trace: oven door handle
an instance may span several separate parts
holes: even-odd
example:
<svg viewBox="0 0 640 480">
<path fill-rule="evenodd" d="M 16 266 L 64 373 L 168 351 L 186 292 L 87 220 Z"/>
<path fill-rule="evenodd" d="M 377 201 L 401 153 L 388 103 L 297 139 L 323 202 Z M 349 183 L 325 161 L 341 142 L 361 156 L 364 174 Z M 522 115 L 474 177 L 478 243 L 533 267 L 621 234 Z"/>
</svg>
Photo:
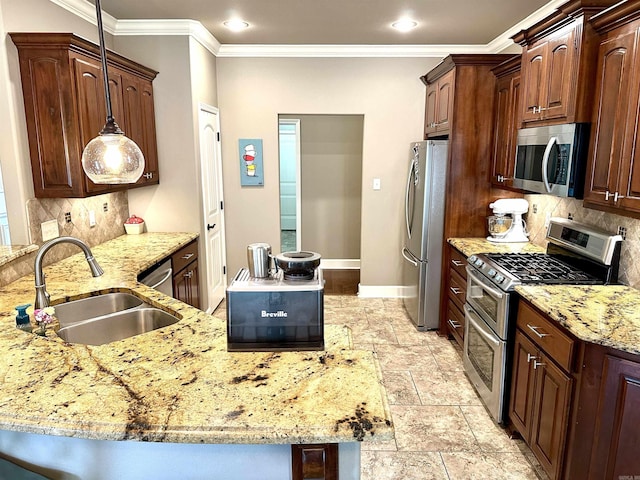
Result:
<svg viewBox="0 0 640 480">
<path fill-rule="evenodd" d="M 468 318 L 470 322 L 470 326 L 473 325 L 485 341 L 490 344 L 496 348 L 500 347 L 500 340 L 496 336 L 496 335 L 486 324 L 474 310 L 466 304 L 464 306 L 465 313 Z"/>
<path fill-rule="evenodd" d="M 478 275 L 475 270 L 468 266 L 467 265 L 466 270 L 468 275 L 472 277 L 475 282 L 480 284 L 484 290 L 486 290 L 494 299 L 498 300 L 502 300 L 506 294 L 506 293 L 500 291 L 493 288 L 488 285 L 488 281 L 483 281 Z M 467 291 L 470 296 L 471 288 L 468 288 Z"/>
<path fill-rule="evenodd" d="M 552 148 L 554 144 L 558 143 L 558 138 L 554 136 L 549 141 L 545 149 L 543 156 L 542 167 L 542 177 L 544 184 L 546 192 L 550 194 L 552 190 L 549 181 L 547 172 L 550 154 Z"/>
</svg>

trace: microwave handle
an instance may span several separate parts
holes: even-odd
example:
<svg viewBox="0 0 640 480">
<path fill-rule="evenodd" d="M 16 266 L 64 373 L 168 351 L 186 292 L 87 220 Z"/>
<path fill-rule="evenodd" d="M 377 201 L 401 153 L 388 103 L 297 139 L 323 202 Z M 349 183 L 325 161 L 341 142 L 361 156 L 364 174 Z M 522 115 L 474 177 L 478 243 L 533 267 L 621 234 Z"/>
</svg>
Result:
<svg viewBox="0 0 640 480">
<path fill-rule="evenodd" d="M 542 176 L 546 192 L 551 194 L 551 187 L 548 178 L 547 171 L 550 153 L 552 148 L 554 144 L 558 143 L 558 138 L 554 136 L 549 141 L 547 145 L 543 155 L 542 168 Z"/>
</svg>

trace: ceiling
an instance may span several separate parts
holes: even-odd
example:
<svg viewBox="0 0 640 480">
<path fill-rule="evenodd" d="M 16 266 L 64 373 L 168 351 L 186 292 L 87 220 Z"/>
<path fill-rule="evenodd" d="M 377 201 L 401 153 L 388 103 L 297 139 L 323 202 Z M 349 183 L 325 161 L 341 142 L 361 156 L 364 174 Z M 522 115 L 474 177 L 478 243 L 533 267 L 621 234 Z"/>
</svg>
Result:
<svg viewBox="0 0 640 480">
<path fill-rule="evenodd" d="M 136 20 L 187 19 L 199 21 L 221 44 L 268 45 L 486 45 L 518 24 L 542 7 L 557 5 L 559 0 L 288 0 L 102 0 L 102 10 L 119 20 Z M 407 33 L 400 33 L 390 27 L 391 23 L 404 17 L 409 17 L 418 22 L 418 27 Z M 240 18 L 250 23 L 250 28 L 234 33 L 223 26 L 223 22 L 232 18 Z"/>
</svg>

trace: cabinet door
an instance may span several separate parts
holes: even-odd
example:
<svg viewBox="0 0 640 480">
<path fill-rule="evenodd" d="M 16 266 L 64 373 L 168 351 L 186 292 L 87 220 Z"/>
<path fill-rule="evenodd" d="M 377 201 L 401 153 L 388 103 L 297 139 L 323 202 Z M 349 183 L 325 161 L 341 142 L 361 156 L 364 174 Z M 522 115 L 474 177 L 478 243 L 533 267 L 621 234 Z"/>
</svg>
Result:
<svg viewBox="0 0 640 480">
<path fill-rule="evenodd" d="M 532 417 L 531 434 L 529 446 L 551 479 L 560 478 L 565 444 L 569 422 L 569 404 L 573 380 L 552 362 L 550 358 L 541 353 L 538 359 L 532 361 L 535 372 L 534 408 Z"/>
<path fill-rule="evenodd" d="M 599 397 L 598 411 L 596 415 L 597 427 L 594 437 L 595 444 L 591 459 L 590 479 L 607 479 L 616 480 L 637 474 L 640 470 L 640 455 L 638 455 L 638 446 L 640 442 L 640 408 L 640 364 L 627 360 L 606 355 L 604 363 L 603 374 L 603 380 Z"/>
<path fill-rule="evenodd" d="M 585 189 L 585 202 L 589 204 L 613 205 L 612 195 L 617 191 L 618 177 L 622 167 L 627 123 L 634 124 L 629 115 L 635 113 L 631 105 L 638 105 L 637 85 L 634 85 L 635 96 L 630 96 L 631 84 L 631 73 L 634 63 L 637 32 L 634 31 L 602 42 L 599 49 L 596 85 L 596 99 L 588 168 Z"/>
<path fill-rule="evenodd" d="M 436 120 L 436 131 L 448 131 L 450 127 L 450 116 L 452 111 L 454 86 L 454 70 L 452 70 L 439 79 L 437 83 L 437 97 Z"/>
<path fill-rule="evenodd" d="M 577 50 L 574 41 L 575 30 L 572 29 L 556 38 L 552 39 L 547 42 L 545 72 L 545 89 L 541 98 L 542 112 L 542 118 L 547 119 L 562 118 L 568 116 L 574 89 L 572 82 Z"/>
<path fill-rule="evenodd" d="M 435 132 L 436 117 L 437 93 L 437 84 L 432 84 L 427 87 L 426 91 L 425 114 L 425 138 L 430 133 Z"/>
<path fill-rule="evenodd" d="M 540 119 L 541 115 L 539 109 L 542 103 L 541 96 L 544 86 L 544 81 L 546 60 L 547 42 L 544 42 L 536 46 L 528 48 L 523 57 L 522 73 L 524 86 L 522 105 L 522 118 L 523 122 L 535 121 Z"/>
<path fill-rule="evenodd" d="M 494 125 L 494 143 L 491 181 L 493 185 L 500 187 L 511 186 L 514 174 L 516 142 L 520 111 L 520 73 L 499 78 L 497 82 L 495 110 L 496 118 Z"/>
<path fill-rule="evenodd" d="M 99 134 L 106 122 L 106 108 L 102 69 L 99 63 L 83 58 L 75 57 L 73 61 L 77 94 L 77 103 L 81 150 L 78 155 L 81 159 L 82 151 L 89 142 Z M 122 78 L 117 72 L 109 71 L 109 84 L 111 100 L 112 113 L 117 123 L 124 120 L 122 116 Z M 118 188 L 113 186 L 102 184 L 95 184 L 83 173 L 84 188 L 86 192 L 93 194 L 105 193 Z"/>
<path fill-rule="evenodd" d="M 196 308 L 199 308 L 199 294 L 198 263 L 197 259 L 175 275 L 173 279 L 174 293 L 175 298 Z"/>
<path fill-rule="evenodd" d="M 528 440 L 530 438 L 531 426 L 532 405 L 534 396 L 534 370 L 532 360 L 537 358 L 538 352 L 534 344 L 524 335 L 517 329 L 514 344 L 514 352 L 509 413 L 509 418 L 524 439 Z"/>
</svg>

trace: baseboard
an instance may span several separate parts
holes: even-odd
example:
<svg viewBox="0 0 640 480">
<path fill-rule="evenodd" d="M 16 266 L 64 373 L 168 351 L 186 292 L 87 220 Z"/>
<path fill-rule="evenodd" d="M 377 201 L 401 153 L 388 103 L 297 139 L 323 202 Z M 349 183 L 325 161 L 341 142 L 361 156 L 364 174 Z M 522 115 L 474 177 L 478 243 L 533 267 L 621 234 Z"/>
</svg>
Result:
<svg viewBox="0 0 640 480">
<path fill-rule="evenodd" d="M 320 268 L 327 270 L 332 269 L 338 269 L 336 270 L 345 269 L 360 269 L 360 259 L 321 259 Z"/>
<path fill-rule="evenodd" d="M 402 286 L 370 286 L 359 284 L 358 287 L 358 296 L 364 298 L 401 298 L 404 296 L 403 293 L 406 287 Z"/>
</svg>

